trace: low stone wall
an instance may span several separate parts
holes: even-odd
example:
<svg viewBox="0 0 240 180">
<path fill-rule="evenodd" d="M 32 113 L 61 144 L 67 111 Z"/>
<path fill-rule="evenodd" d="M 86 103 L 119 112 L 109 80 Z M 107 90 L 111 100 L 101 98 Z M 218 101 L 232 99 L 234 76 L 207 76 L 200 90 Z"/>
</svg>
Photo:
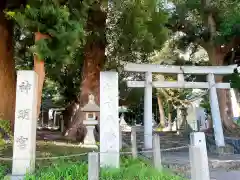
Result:
<svg viewBox="0 0 240 180">
<path fill-rule="evenodd" d="M 234 154 L 240 154 L 240 138 L 237 138 L 225 137 L 225 142 L 228 144 L 232 145 L 232 146 L 234 149 Z"/>
<path fill-rule="evenodd" d="M 206 134 L 206 142 L 208 151 L 212 153 L 225 154 L 240 154 L 240 138 L 229 137 L 225 137 L 225 139 L 226 147 L 220 149 L 216 147 L 215 140 L 213 136 L 208 134 Z"/>
</svg>

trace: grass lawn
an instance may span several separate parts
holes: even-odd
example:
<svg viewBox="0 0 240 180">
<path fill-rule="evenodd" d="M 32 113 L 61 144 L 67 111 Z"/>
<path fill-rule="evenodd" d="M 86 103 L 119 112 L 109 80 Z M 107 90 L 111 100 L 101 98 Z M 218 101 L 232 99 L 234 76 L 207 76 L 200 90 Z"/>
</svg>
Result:
<svg viewBox="0 0 240 180">
<path fill-rule="evenodd" d="M 39 141 L 37 142 L 36 151 L 36 157 L 38 158 L 42 158 L 63 156 L 80 154 L 85 153 L 92 151 L 91 149 L 82 148 L 78 146 L 70 144 L 63 143 L 57 142 L 53 142 Z M 0 164 L 2 167 L 3 165 L 6 172 L 7 173 L 11 172 L 12 161 L 10 160 L 1 160 L 1 157 L 12 159 L 12 145 L 8 145 L 4 147 L 0 147 Z M 36 169 L 37 169 L 45 167 L 50 167 L 48 166 L 56 163 L 60 161 L 57 157 L 53 159 L 46 159 L 36 160 Z M 77 161 L 81 161 L 79 162 L 86 161 L 87 159 L 87 155 L 82 155 L 84 156 L 73 156 L 69 158 L 64 158 L 64 160 L 71 160 L 72 162 Z M 0 173 L 1 175 L 1 171 L 0 169 Z M 0 174 L 0 178 L 1 180 L 1 176 Z"/>
<path fill-rule="evenodd" d="M 65 159 L 43 160 L 36 160 L 36 172 L 32 175 L 27 175 L 25 179 L 28 180 L 87 180 L 88 176 L 87 155 L 82 156 L 78 156 Z M 161 173 L 156 170 L 147 162 L 143 160 L 139 159 L 133 159 L 128 156 L 121 156 L 121 167 L 118 169 L 101 169 L 100 176 L 100 180 L 183 180 L 182 178 L 167 172 Z M 88 152 L 93 150 L 90 149 L 84 149 L 77 146 L 69 146 L 59 144 L 57 145 L 51 142 L 37 142 L 37 157 L 48 157 L 70 155 L 83 153 Z M 6 174 L 11 172 L 11 161 L 0 161 L 0 179 L 3 179 Z M 7 148 L 0 150 L 0 157 L 12 157 L 12 147 L 8 146 Z"/>
</svg>

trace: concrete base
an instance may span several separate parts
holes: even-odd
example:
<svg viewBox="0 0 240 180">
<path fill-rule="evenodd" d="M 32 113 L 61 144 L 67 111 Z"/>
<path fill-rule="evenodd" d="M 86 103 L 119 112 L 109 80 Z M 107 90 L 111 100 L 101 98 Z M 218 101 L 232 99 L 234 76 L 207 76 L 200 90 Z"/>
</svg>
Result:
<svg viewBox="0 0 240 180">
<path fill-rule="evenodd" d="M 228 179 L 235 180 L 239 180 L 240 172 L 240 171 L 233 171 L 219 170 L 220 171 L 215 171 L 211 173 L 212 179 L 210 180 L 224 180 Z"/>
<path fill-rule="evenodd" d="M 23 175 L 13 175 L 9 174 L 11 175 L 6 175 L 4 178 L 4 180 L 24 180 L 25 176 Z"/>
</svg>

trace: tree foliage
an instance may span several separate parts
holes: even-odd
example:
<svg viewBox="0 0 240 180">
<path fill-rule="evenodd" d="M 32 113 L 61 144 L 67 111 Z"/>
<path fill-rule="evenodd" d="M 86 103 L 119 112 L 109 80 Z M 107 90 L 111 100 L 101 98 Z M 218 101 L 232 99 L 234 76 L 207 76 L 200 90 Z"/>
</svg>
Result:
<svg viewBox="0 0 240 180">
<path fill-rule="evenodd" d="M 31 33 L 40 32 L 50 37 L 50 38 L 40 40 L 36 42 L 32 42 L 34 46 L 31 47 L 32 52 L 37 54 L 40 59 L 44 59 L 51 64 L 51 61 L 61 62 L 67 62 L 74 55 L 75 49 L 84 44 L 84 18 L 76 20 L 72 18 L 69 8 L 65 5 L 62 5 L 56 1 L 52 0 L 31 0 L 26 6 L 19 9 L 15 11 L 10 11 L 6 10 L 6 13 L 9 18 L 14 19 L 19 26 L 26 31 L 30 32 L 29 35 L 31 35 Z"/>
<path fill-rule="evenodd" d="M 13 11 L 8 9 L 5 10 L 7 16 L 16 22 L 15 29 L 15 56 L 17 69 L 32 69 L 33 65 L 33 53 L 37 53 L 39 57 L 44 59 L 47 77 L 48 80 L 45 83 L 44 94 L 52 93 L 56 93 L 54 89 L 52 92 L 53 84 L 57 87 L 58 91 L 64 101 L 68 101 L 79 91 L 82 77 L 82 65 L 83 61 L 85 37 L 93 33 L 93 39 L 100 38 L 107 34 L 107 61 L 105 67 L 108 69 L 119 67 L 122 62 L 139 62 L 148 61 L 148 56 L 155 50 L 160 50 L 168 35 L 167 28 L 164 26 L 168 20 L 168 16 L 161 3 L 156 0 L 147 0 L 141 1 L 137 0 L 131 1 L 130 0 L 113 2 L 107 1 L 101 1 L 103 10 L 108 13 L 107 20 L 107 27 L 102 34 L 98 34 L 94 31 L 86 33 L 87 28 L 86 23 L 88 15 L 90 9 L 94 10 L 94 0 L 86 0 L 82 1 L 70 0 L 63 0 L 59 1 L 49 0 L 30 0 L 26 6 Z M 34 32 L 40 32 L 49 36 L 50 38 L 35 42 L 34 37 Z M 119 71 L 123 80 L 127 75 Z"/>
<path fill-rule="evenodd" d="M 77 1 L 66 1 L 42 0 L 30 0 L 26 6 L 15 10 L 7 9 L 5 11 L 7 17 L 15 21 L 14 32 L 15 45 L 14 46 L 16 65 L 16 70 L 26 70 L 33 69 L 33 54 L 37 54 L 41 60 L 43 57 L 45 61 L 45 69 L 47 77 L 43 91 L 43 99 L 50 91 L 54 97 L 57 94 L 61 95 L 62 105 L 72 100 L 79 89 L 80 79 L 81 81 L 81 75 L 83 56 L 83 47 L 85 39 L 85 22 L 87 17 L 87 13 L 91 0 L 82 3 Z M 34 32 L 40 32 L 50 37 L 50 38 L 41 40 L 36 42 L 34 38 Z"/>
<path fill-rule="evenodd" d="M 117 64 L 118 66 L 123 62 L 139 62 L 139 63 L 148 61 L 148 56 L 155 50 L 160 50 L 164 42 L 166 41 L 168 33 L 165 23 L 167 24 L 168 16 L 163 7 L 158 0 L 125 0 L 121 1 L 113 2 L 109 8 L 108 20 L 107 27 L 108 25 L 107 34 L 108 45 L 107 49 L 108 61 L 108 66 L 113 67 Z"/>
<path fill-rule="evenodd" d="M 209 46 L 210 41 L 213 41 L 215 46 L 219 45 L 226 46 L 227 50 L 232 49 L 227 45 L 232 42 L 239 36 L 239 23 L 240 15 L 239 2 L 234 0 L 229 0 L 225 1 L 219 0 L 214 1 L 212 0 L 175 0 L 170 1 L 175 5 L 171 12 L 171 18 L 169 22 L 169 27 L 174 31 L 180 31 L 184 33 L 184 35 L 178 45 L 181 47 L 185 48 L 192 44 L 196 44 L 201 46 L 207 50 Z M 213 22 L 214 29 L 211 28 L 209 20 L 209 15 L 211 15 Z"/>
</svg>

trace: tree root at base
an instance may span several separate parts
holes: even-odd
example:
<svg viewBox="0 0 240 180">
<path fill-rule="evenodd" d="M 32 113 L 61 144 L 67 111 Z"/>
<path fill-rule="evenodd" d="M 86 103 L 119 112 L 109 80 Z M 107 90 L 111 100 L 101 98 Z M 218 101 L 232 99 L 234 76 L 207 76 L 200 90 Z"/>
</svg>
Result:
<svg viewBox="0 0 240 180">
<path fill-rule="evenodd" d="M 233 122 L 234 123 L 232 123 L 229 125 L 228 126 L 223 124 L 223 127 L 224 135 L 230 137 L 240 137 L 240 126 L 237 124 Z"/>
</svg>

